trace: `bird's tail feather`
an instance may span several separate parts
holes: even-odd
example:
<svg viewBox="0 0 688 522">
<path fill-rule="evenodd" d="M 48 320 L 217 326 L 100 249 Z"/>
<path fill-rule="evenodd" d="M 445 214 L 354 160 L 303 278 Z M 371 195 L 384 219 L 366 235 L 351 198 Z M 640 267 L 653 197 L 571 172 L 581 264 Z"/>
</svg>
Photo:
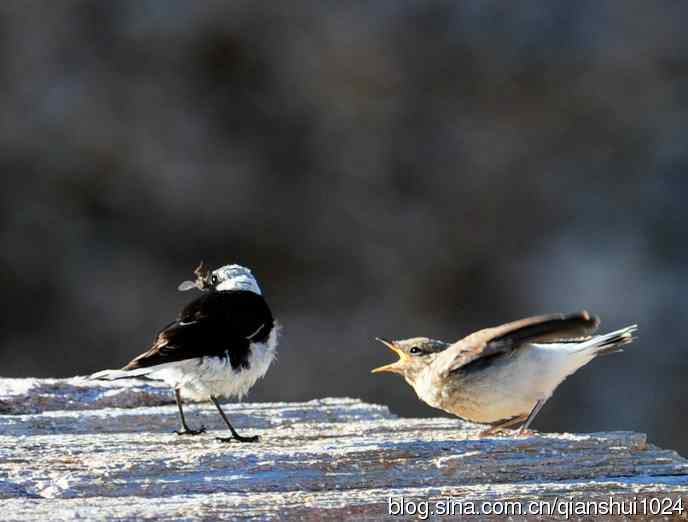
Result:
<svg viewBox="0 0 688 522">
<path fill-rule="evenodd" d="M 576 347 L 576 352 L 590 352 L 594 356 L 623 351 L 623 346 L 630 343 L 635 339 L 634 334 L 638 328 L 636 324 L 602 335 L 596 336 Z"/>
<path fill-rule="evenodd" d="M 152 370 L 149 368 L 139 368 L 141 369 L 129 370 L 118 370 L 110 369 L 97 372 L 87 377 L 92 380 L 114 380 L 128 378 L 136 378 L 145 375 Z"/>
</svg>

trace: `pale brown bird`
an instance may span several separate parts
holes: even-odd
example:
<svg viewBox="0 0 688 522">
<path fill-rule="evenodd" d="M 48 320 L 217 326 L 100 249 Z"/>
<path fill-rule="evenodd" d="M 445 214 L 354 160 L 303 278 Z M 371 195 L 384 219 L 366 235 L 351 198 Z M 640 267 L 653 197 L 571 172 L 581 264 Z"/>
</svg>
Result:
<svg viewBox="0 0 688 522">
<path fill-rule="evenodd" d="M 633 325 L 604 335 L 590 335 L 599 327 L 599 320 L 585 311 L 577 313 L 535 316 L 478 331 L 452 344 L 421 337 L 396 341 L 376 338 L 400 356 L 398 361 L 372 370 L 373 373 L 390 372 L 401 374 L 414 389 L 420 399 L 431 406 L 473 422 L 492 425 L 482 435 L 491 434 L 522 423 L 520 433 L 525 433 L 539 411 L 561 382 L 598 355 L 620 351 L 622 346 L 631 342 L 637 326 Z"/>
</svg>

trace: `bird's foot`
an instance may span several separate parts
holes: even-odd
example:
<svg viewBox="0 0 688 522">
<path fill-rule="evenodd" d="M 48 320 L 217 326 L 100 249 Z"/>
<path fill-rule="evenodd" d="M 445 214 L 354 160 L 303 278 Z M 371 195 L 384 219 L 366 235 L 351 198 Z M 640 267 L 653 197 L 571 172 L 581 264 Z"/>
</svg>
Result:
<svg viewBox="0 0 688 522">
<path fill-rule="evenodd" d="M 245 437 L 238 435 L 230 437 L 216 437 L 216 441 L 217 440 L 224 443 L 229 443 L 235 441 L 242 443 L 253 443 L 259 441 L 259 436 Z"/>
<path fill-rule="evenodd" d="M 198 435 L 202 434 L 206 432 L 206 428 L 205 426 L 201 426 L 198 430 L 194 430 L 187 428 L 185 428 L 181 430 L 175 431 L 176 434 L 180 436 L 187 435 L 192 435 L 190 436 Z"/>
<path fill-rule="evenodd" d="M 506 436 L 504 437 L 513 436 L 517 436 L 521 434 L 521 431 L 519 430 L 510 429 L 505 427 L 491 427 L 480 432 L 478 435 L 480 438 L 494 436 Z M 527 435 L 533 434 L 528 429 L 528 433 L 524 435 Z"/>
<path fill-rule="evenodd" d="M 533 430 L 529 429 L 522 429 L 524 428 L 517 430 L 515 435 L 519 437 L 529 437 L 537 435 L 535 434 L 537 433 Z"/>
</svg>

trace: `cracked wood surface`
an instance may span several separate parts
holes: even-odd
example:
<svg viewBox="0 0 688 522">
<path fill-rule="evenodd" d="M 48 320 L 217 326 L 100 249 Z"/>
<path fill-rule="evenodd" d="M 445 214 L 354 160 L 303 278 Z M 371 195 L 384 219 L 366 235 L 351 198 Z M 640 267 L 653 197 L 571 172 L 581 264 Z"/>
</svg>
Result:
<svg viewBox="0 0 688 522">
<path fill-rule="evenodd" d="M 190 426 L 207 425 L 208 433 L 192 437 L 179 437 L 172 432 L 176 427 L 176 409 L 170 389 L 158 383 L 139 381 L 93 382 L 77 379 L 0 379 L 0 495 L 3 520 L 146 519 L 182 520 L 230 518 L 288 518 L 377 520 L 385 515 L 389 496 L 435 501 L 448 496 L 465 501 L 552 499 L 555 495 L 582 500 L 616 497 L 685 497 L 688 491 L 688 462 L 675 452 L 649 444 L 644 434 L 625 432 L 578 434 L 542 434 L 514 439 L 505 437 L 477 438 L 480 427 L 454 419 L 403 419 L 390 414 L 386 407 L 346 398 L 324 399 L 300 403 L 228 403 L 223 407 L 241 434 L 261 436 L 255 444 L 221 443 L 214 436 L 225 435 L 221 419 L 212 405 L 203 403 L 187 406 Z"/>
</svg>

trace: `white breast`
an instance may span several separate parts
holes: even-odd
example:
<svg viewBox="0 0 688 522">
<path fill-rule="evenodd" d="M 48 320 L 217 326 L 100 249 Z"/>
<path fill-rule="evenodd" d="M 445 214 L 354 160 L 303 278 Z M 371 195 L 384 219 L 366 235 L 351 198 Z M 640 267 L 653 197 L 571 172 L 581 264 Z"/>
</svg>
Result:
<svg viewBox="0 0 688 522">
<path fill-rule="evenodd" d="M 278 340 L 278 329 L 277 324 L 272 330 L 266 343 L 251 343 L 251 352 L 249 358 L 249 368 L 232 369 L 229 357 L 204 357 L 166 364 L 158 370 L 149 374 L 151 378 L 163 380 L 171 386 L 180 388 L 183 398 L 198 400 L 207 400 L 210 395 L 218 397 L 236 397 L 240 399 L 245 395 L 258 379 L 264 376 L 275 357 Z"/>
<path fill-rule="evenodd" d="M 573 343 L 540 345 L 534 344 L 523 346 L 510 357 L 496 360 L 487 370 L 471 373 L 465 376 L 451 388 L 452 396 L 442 397 L 440 408 L 475 422 L 490 423 L 521 415 L 528 415 L 538 400 L 547 400 L 558 386 L 565 378 L 591 359 L 590 355 L 576 351 L 577 345 Z"/>
<path fill-rule="evenodd" d="M 414 389 L 421 400 L 433 407 L 441 409 L 443 386 L 438 386 L 434 379 L 431 366 L 429 366 L 419 374 L 415 382 L 407 381 Z"/>
</svg>

